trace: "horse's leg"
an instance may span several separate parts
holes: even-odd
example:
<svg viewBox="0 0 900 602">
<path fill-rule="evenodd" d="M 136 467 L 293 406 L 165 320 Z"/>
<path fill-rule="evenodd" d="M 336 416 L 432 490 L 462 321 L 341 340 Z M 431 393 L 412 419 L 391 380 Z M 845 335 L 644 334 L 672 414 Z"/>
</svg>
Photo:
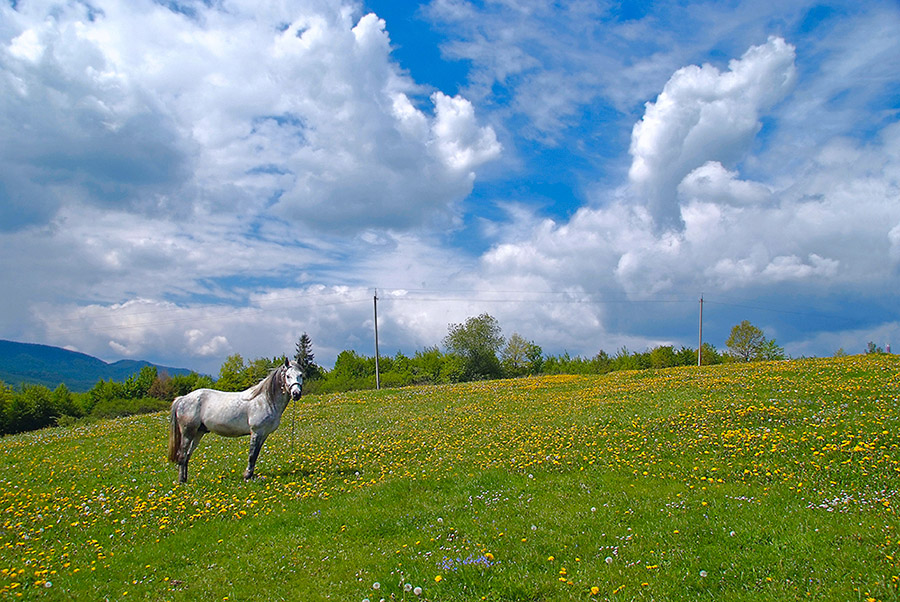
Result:
<svg viewBox="0 0 900 602">
<path fill-rule="evenodd" d="M 267 435 L 260 432 L 253 432 L 251 435 L 249 456 L 247 469 L 245 471 L 243 476 L 246 481 L 254 477 L 254 473 L 255 465 L 263 444 Z"/>
<path fill-rule="evenodd" d="M 191 457 L 204 433 L 204 431 L 199 431 L 195 429 L 191 429 L 182 432 L 182 446 L 180 455 L 179 470 L 179 481 L 186 484 L 188 477 L 188 463 Z"/>
<path fill-rule="evenodd" d="M 191 447 L 192 439 L 192 434 L 186 429 L 182 429 L 181 438 L 181 445 L 178 454 L 179 478 L 179 483 L 186 483 L 188 479 L 188 469 L 189 451 Z"/>
</svg>

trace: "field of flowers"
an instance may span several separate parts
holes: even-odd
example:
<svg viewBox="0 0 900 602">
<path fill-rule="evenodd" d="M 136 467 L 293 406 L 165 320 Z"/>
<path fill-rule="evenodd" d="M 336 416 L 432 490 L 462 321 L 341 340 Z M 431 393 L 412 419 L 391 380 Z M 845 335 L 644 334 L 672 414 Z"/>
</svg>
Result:
<svg viewBox="0 0 900 602">
<path fill-rule="evenodd" d="M 0 439 L 0 598 L 62 600 L 494 600 L 900 600 L 900 361 L 895 355 L 614 373 L 598 377 L 559 376 L 307 397 L 289 407 L 280 429 L 266 442 L 253 483 L 241 481 L 249 441 L 206 436 L 191 463 L 191 483 L 176 486 L 176 468 L 165 462 L 167 415 L 158 414 L 12 436 Z"/>
</svg>

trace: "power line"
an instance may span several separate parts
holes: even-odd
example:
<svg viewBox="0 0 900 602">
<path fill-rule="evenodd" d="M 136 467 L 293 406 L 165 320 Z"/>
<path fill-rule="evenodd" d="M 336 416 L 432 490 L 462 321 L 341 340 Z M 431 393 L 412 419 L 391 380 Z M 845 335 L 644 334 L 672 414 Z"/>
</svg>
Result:
<svg viewBox="0 0 900 602">
<path fill-rule="evenodd" d="M 293 301 L 298 298 L 303 299 L 339 295 L 344 294 L 339 291 L 320 291 L 322 292 L 308 293 L 298 295 L 295 293 L 273 296 L 265 296 L 262 300 L 266 303 L 277 303 L 281 301 Z M 184 309 L 186 308 L 172 302 L 171 307 L 150 309 L 126 314 L 130 317 L 161 314 L 166 314 L 176 310 Z M 219 307 L 224 305 L 233 307 L 235 313 L 247 310 L 247 306 L 241 307 L 229 302 L 228 298 L 222 298 L 223 303 L 219 305 L 213 305 L 207 304 L 199 306 Z M 333 304 L 352 303 L 364 301 L 364 298 L 360 298 L 323 304 L 320 306 L 327 306 Z M 83 320 L 82 316 L 73 318 L 61 318 L 57 322 L 78 322 Z M 308 304 L 303 307 L 309 307 Z"/>
<path fill-rule="evenodd" d="M 616 294 L 593 291 L 546 291 L 500 290 L 493 291 L 457 289 L 444 290 L 428 289 L 381 288 L 382 291 L 393 290 L 394 294 L 384 294 L 376 300 L 384 302 L 504 304 L 526 303 L 589 305 L 596 304 L 692 304 L 697 302 L 696 296 L 692 298 L 677 296 L 633 298 L 626 294 Z M 325 302 L 323 298 L 347 294 L 347 291 L 336 291 L 332 290 L 261 297 L 266 306 L 246 307 L 236 307 L 229 311 L 201 316 L 194 315 L 158 320 L 148 320 L 133 324 L 94 324 L 78 328 L 52 328 L 53 333 L 59 335 L 74 334 L 96 330 L 128 330 L 191 322 L 208 322 L 243 316 L 251 316 L 281 309 L 296 308 L 316 308 L 367 303 L 367 296 Z M 702 302 L 713 305 L 848 322 L 853 320 L 844 316 L 807 311 L 801 311 L 722 301 L 714 301 L 704 298 Z M 193 312 L 219 309 L 217 305 L 186 306 L 177 306 L 110 316 L 101 316 L 101 320 L 122 319 L 169 314 L 180 311 Z M 56 324 L 87 322 L 89 317 L 61 318 Z M 456 296 L 440 296 L 449 292 Z"/>
<path fill-rule="evenodd" d="M 124 324 L 94 325 L 77 329 L 53 330 L 54 334 L 73 334 L 98 330 L 121 330 L 143 328 L 189 322 L 200 322 L 225 319 L 240 316 L 250 316 L 271 311 L 272 307 L 260 307 L 256 308 L 242 308 L 237 310 L 215 315 L 182 317 L 166 320 L 142 322 L 138 324 Z M 323 307 L 363 303 L 365 299 L 350 300 L 312 305 L 301 305 L 295 307 Z M 133 314 L 128 314 L 120 317 L 129 319 Z M 196 311 L 198 308 L 191 308 L 184 311 Z M 109 319 L 108 315 L 103 317 Z M 78 319 L 68 319 L 74 321 Z"/>
<path fill-rule="evenodd" d="M 844 316 L 833 314 L 827 314 L 816 312 L 781 309 L 770 307 L 757 306 L 706 300 L 706 302 L 715 305 L 761 311 L 766 311 L 776 313 L 801 316 L 806 317 L 813 317 L 831 320 L 837 320 L 847 322 L 852 322 L 852 319 Z"/>
</svg>

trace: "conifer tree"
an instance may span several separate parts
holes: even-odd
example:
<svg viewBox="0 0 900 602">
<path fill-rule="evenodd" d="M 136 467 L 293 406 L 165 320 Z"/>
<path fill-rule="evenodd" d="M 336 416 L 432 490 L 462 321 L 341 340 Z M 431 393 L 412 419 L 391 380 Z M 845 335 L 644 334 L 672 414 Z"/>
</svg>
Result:
<svg viewBox="0 0 900 602">
<path fill-rule="evenodd" d="M 300 368 L 304 379 L 310 379 L 315 378 L 318 374 L 318 368 L 314 362 L 314 357 L 311 340 L 307 333 L 303 332 L 296 345 L 296 352 L 294 358 L 295 361 Z"/>
</svg>

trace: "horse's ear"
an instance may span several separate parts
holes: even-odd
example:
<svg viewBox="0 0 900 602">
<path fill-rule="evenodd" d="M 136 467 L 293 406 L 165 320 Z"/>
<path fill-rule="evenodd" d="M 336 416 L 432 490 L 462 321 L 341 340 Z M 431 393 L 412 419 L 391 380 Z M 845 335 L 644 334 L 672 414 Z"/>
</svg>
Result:
<svg viewBox="0 0 900 602">
<path fill-rule="evenodd" d="M 290 362 L 288 358 L 286 357 L 285 356 L 285 360 L 284 364 L 285 368 L 289 368 L 290 366 Z"/>
</svg>

